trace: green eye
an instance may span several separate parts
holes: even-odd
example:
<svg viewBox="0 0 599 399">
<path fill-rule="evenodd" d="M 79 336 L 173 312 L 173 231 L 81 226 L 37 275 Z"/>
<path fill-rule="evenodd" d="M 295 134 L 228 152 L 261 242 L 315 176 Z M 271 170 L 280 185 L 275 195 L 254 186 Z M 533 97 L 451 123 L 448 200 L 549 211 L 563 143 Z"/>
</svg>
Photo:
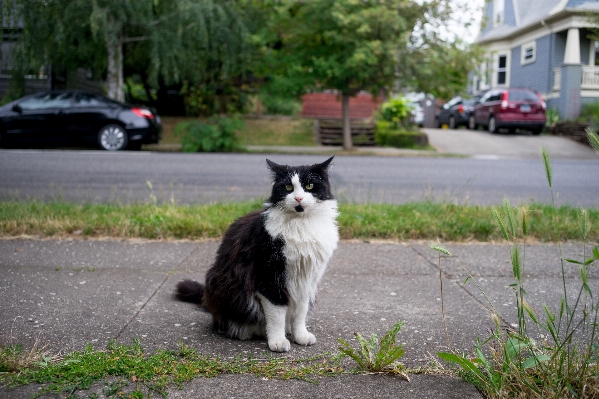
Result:
<svg viewBox="0 0 599 399">
<path fill-rule="evenodd" d="M 285 184 L 285 189 L 288 191 L 293 191 L 293 185 L 289 184 L 287 184 L 286 186 Z"/>
<path fill-rule="evenodd" d="M 310 183 L 306 185 L 306 189 L 308 190 L 312 190 L 314 186 L 312 183 Z"/>
</svg>

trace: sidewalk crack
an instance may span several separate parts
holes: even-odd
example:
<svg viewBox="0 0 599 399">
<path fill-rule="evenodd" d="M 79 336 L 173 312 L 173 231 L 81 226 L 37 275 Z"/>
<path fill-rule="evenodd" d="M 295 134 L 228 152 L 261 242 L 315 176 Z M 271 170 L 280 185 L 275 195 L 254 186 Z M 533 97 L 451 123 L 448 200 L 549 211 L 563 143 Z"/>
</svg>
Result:
<svg viewBox="0 0 599 399">
<path fill-rule="evenodd" d="M 117 340 L 125 331 L 129 326 L 138 316 L 144 309 L 146 306 L 163 286 L 170 277 L 172 272 L 177 271 L 181 265 L 185 263 L 198 249 L 200 246 L 200 242 L 172 269 L 167 271 L 163 279 L 149 297 L 120 330 L 114 339 Z"/>
</svg>

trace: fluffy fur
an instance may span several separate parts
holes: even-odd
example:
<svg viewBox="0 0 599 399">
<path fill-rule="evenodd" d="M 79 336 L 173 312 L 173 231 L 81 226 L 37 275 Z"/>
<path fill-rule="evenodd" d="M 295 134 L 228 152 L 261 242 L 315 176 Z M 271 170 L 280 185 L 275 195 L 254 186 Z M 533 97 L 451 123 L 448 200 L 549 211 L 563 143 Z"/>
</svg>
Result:
<svg viewBox="0 0 599 399">
<path fill-rule="evenodd" d="M 247 339 L 257 336 L 266 336 L 271 351 L 284 352 L 290 350 L 289 333 L 298 345 L 313 345 L 316 341 L 315 336 L 306 329 L 307 314 L 315 299 L 317 287 L 338 244 L 337 204 L 330 187 L 328 169 L 333 157 L 320 164 L 295 167 L 277 164 L 267 159 L 273 179 L 272 195 L 264 205 L 264 210 L 251 213 L 240 218 L 229 227 L 217 252 L 215 263 L 207 272 L 205 285 L 189 280 L 181 281 L 174 295 L 181 300 L 198 304 L 212 314 L 214 328 L 232 337 Z"/>
</svg>

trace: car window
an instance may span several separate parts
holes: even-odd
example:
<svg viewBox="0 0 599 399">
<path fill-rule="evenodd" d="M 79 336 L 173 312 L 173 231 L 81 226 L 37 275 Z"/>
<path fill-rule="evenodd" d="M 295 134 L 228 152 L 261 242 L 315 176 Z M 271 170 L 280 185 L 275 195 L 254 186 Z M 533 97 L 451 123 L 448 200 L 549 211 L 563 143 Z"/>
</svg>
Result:
<svg viewBox="0 0 599 399">
<path fill-rule="evenodd" d="M 475 104 L 475 100 L 463 100 L 463 105 L 469 106 L 473 106 Z"/>
<path fill-rule="evenodd" d="M 517 91 L 510 91 L 508 95 L 508 100 L 511 101 L 531 101 L 538 102 L 540 101 L 537 95 L 533 92 L 525 90 L 519 90 Z"/>
<path fill-rule="evenodd" d="M 106 101 L 105 101 L 100 97 L 96 95 L 87 93 L 77 93 L 74 104 L 75 107 L 92 107 L 97 106 L 106 105 Z"/>
<path fill-rule="evenodd" d="M 71 104 L 72 93 L 59 93 L 49 92 L 40 94 L 26 100 L 22 101 L 19 105 L 23 110 L 33 110 L 55 108 L 69 108 Z"/>
<path fill-rule="evenodd" d="M 482 103 L 489 101 L 489 99 L 493 93 L 491 92 L 489 92 L 484 95 L 483 96 L 480 100 L 481 104 Z"/>
</svg>

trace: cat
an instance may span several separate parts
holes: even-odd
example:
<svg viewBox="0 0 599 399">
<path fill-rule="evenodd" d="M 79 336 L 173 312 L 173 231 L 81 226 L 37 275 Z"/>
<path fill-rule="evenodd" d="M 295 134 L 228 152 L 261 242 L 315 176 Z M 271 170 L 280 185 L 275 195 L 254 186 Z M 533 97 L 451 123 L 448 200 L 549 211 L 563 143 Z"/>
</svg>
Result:
<svg viewBox="0 0 599 399">
<path fill-rule="evenodd" d="M 175 294 L 177 299 L 198 304 L 213 315 L 213 328 L 232 337 L 244 340 L 254 337 L 266 337 L 270 351 L 276 352 L 288 352 L 291 346 L 286 334 L 290 334 L 295 343 L 306 346 L 315 344 L 316 338 L 306 327 L 307 314 L 315 299 L 317 287 L 338 244 L 339 236 L 336 219 L 338 215 L 337 202 L 331 191 L 328 171 L 333 156 L 322 163 L 309 166 L 295 166 L 281 165 L 266 159 L 273 178 L 271 197 L 264 203 L 264 209 L 247 214 L 234 222 L 225 233 L 216 255 L 216 260 L 206 275 L 205 286 L 193 280 L 185 280 L 178 283 Z"/>
</svg>

